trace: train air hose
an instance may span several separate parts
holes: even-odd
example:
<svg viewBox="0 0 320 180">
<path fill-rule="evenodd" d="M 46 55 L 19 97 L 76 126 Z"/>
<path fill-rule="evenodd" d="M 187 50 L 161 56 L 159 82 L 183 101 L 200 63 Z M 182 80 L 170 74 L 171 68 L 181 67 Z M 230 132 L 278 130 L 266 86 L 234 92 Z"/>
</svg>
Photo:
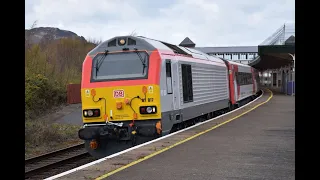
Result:
<svg viewBox="0 0 320 180">
<path fill-rule="evenodd" d="M 143 102 L 147 101 L 146 100 L 146 92 L 144 92 L 144 94 L 145 98 L 143 99 L 138 96 L 135 97 L 131 99 L 129 105 L 132 110 L 134 113 L 134 118 L 132 119 L 132 123 L 129 124 L 130 127 L 133 127 L 134 125 L 134 121 L 137 115 L 136 111 L 133 109 L 132 105 L 132 101 L 137 98 L 138 99 L 139 99 Z"/>
</svg>

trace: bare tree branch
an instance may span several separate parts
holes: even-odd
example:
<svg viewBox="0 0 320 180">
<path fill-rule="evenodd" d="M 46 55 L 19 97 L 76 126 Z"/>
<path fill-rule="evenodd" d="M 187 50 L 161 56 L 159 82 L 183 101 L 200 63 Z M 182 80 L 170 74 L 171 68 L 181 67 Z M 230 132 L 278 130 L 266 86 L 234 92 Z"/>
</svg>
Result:
<svg viewBox="0 0 320 180">
<path fill-rule="evenodd" d="M 36 27 L 37 25 L 38 20 L 34 21 L 34 22 L 31 27 L 30 29 L 32 29 Z"/>
</svg>

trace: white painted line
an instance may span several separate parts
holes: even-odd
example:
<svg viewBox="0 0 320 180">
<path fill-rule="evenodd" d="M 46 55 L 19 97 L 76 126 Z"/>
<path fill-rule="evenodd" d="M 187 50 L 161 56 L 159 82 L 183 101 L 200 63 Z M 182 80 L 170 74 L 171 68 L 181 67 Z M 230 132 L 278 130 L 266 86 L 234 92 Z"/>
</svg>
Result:
<svg viewBox="0 0 320 180">
<path fill-rule="evenodd" d="M 263 89 L 262 91 L 262 95 L 257 98 L 249 103 L 239 108 L 229 112 L 221 115 L 209 120 L 202 122 L 199 123 L 189 127 L 175 132 L 147 142 L 133 147 L 114 154 L 108 156 L 89 163 L 78 167 L 67 171 L 50 177 L 43 180 L 52 180 L 69 174 L 85 168 L 101 162 L 106 160 L 120 155 L 130 151 L 141 147 L 158 141 L 169 137 L 174 135 L 185 131 L 196 127 L 201 125 L 207 123 L 224 116 L 229 114 L 237 110 L 239 110 L 249 105 L 262 97 L 264 93 Z"/>
</svg>

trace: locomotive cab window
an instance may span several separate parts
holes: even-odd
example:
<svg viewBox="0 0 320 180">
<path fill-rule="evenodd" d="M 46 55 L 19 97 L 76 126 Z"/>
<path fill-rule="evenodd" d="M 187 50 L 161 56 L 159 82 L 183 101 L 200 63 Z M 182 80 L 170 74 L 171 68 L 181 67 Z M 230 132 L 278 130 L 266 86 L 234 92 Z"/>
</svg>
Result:
<svg viewBox="0 0 320 180">
<path fill-rule="evenodd" d="M 124 79 L 122 80 L 139 79 L 146 79 L 148 74 L 148 54 L 145 52 L 122 52 L 120 53 L 115 53 L 99 54 L 94 57 L 92 67 L 92 81 L 102 81 L 119 80 Z"/>
<path fill-rule="evenodd" d="M 193 93 L 192 80 L 192 76 L 191 65 L 183 64 L 181 66 L 182 76 L 183 94 L 183 99 L 184 103 L 192 102 L 193 100 Z"/>
<path fill-rule="evenodd" d="M 166 71 L 166 80 L 167 90 L 167 94 L 172 94 L 173 91 L 172 86 L 172 79 L 171 64 L 171 60 L 166 60 L 166 67 L 165 65 Z"/>
</svg>

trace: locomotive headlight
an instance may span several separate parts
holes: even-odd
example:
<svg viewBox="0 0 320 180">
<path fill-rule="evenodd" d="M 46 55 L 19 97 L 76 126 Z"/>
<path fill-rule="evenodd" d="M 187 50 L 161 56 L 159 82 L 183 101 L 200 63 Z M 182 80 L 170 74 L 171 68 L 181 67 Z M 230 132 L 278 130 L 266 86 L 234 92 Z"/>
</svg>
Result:
<svg viewBox="0 0 320 180">
<path fill-rule="evenodd" d="M 120 38 L 122 39 L 118 39 L 118 45 L 120 46 L 124 46 L 126 43 L 126 39 L 124 38 Z"/>
<path fill-rule="evenodd" d="M 157 113 L 157 107 L 155 106 L 141 106 L 140 109 L 140 114 L 153 114 Z"/>
<path fill-rule="evenodd" d="M 147 107 L 146 111 L 148 112 L 146 113 L 152 113 L 153 110 L 152 107 Z"/>
<path fill-rule="evenodd" d="M 93 115 L 93 111 L 92 110 L 88 110 L 88 116 L 92 116 Z"/>
<path fill-rule="evenodd" d="M 83 111 L 83 116 L 86 117 L 91 117 L 89 118 L 94 117 L 100 117 L 100 109 L 86 109 L 84 110 Z"/>
<path fill-rule="evenodd" d="M 121 39 L 120 42 L 121 45 L 125 44 L 125 40 L 123 39 Z"/>
</svg>

